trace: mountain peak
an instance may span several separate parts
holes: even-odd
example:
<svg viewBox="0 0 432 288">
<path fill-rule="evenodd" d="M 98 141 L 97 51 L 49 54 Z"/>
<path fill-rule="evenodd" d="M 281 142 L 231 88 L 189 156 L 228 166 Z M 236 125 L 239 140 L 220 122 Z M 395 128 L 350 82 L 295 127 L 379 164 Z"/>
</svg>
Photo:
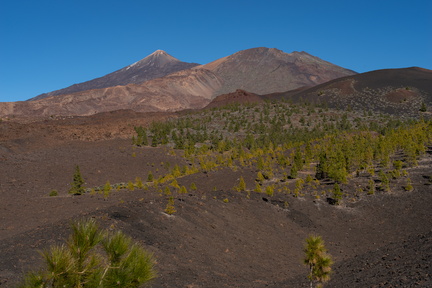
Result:
<svg viewBox="0 0 432 288">
<path fill-rule="evenodd" d="M 155 51 L 151 54 L 149 55 L 168 55 L 168 53 L 167 53 L 163 50 L 158 49 L 158 50 Z"/>
<path fill-rule="evenodd" d="M 231 93 L 237 89 L 242 89 L 257 94 L 267 94 L 276 91 L 285 91 L 295 89 L 304 86 L 313 86 L 340 77 L 356 74 L 355 72 L 338 66 L 311 55 L 303 51 L 299 52 L 286 53 L 276 48 L 258 47 L 240 51 L 207 64 L 199 67 L 210 70 L 218 75 L 223 80 L 224 86 L 216 93 L 223 94 Z"/>
<path fill-rule="evenodd" d="M 167 65 L 167 64 L 180 63 L 181 61 L 174 57 L 170 55 L 166 52 L 162 50 L 156 50 L 156 51 L 144 58 L 126 67 L 128 69 L 137 66 L 139 67 L 144 65 L 159 66 L 159 67 Z"/>
<path fill-rule="evenodd" d="M 151 57 L 159 57 L 157 58 L 161 57 L 171 59 L 175 59 L 177 61 L 181 61 L 176 58 L 172 56 L 163 50 L 157 50 L 153 52 L 153 53 L 146 57 L 146 58 Z"/>
</svg>

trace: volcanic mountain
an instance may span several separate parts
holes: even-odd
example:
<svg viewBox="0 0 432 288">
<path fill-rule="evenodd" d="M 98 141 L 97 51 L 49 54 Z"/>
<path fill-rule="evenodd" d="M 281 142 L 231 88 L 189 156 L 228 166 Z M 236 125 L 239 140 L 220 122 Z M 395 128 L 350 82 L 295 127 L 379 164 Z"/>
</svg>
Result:
<svg viewBox="0 0 432 288">
<path fill-rule="evenodd" d="M 160 111 L 176 111 L 194 108 L 202 108 L 212 101 L 216 96 L 242 89 L 257 94 L 261 94 L 285 91 L 305 86 L 313 86 L 340 77 L 356 74 L 355 72 L 340 67 L 303 52 L 285 53 L 277 49 L 261 47 L 245 50 L 204 65 L 172 73 L 164 77 L 150 80 L 142 83 L 88 90 L 62 95 L 48 97 L 34 101 L 7 103 L 0 103 L 0 115 L 4 116 L 11 115 L 19 116 L 76 115 L 88 115 L 121 109 L 132 109 L 139 112 Z M 144 59 L 142 63 L 129 66 L 119 71 L 127 72 L 139 66 L 151 67 L 152 63 L 178 63 L 162 51 L 158 51 Z"/>
<path fill-rule="evenodd" d="M 270 95 L 266 95 L 266 98 L 282 98 L 289 99 L 294 102 L 302 101 L 306 101 L 318 104 L 324 104 L 330 107 L 347 108 L 357 110 L 374 111 L 407 116 L 416 116 L 420 113 L 429 113 L 427 107 L 432 105 L 432 70 L 415 67 L 410 68 L 377 70 L 350 76 L 339 78 L 311 88 L 298 91 L 289 91 L 281 93 L 274 93 Z"/>
<path fill-rule="evenodd" d="M 106 75 L 102 77 L 81 83 L 72 85 L 68 87 L 39 95 L 29 100 L 39 100 L 51 96 L 74 93 L 87 90 L 118 86 L 118 85 L 137 84 L 153 79 L 163 77 L 175 72 L 191 68 L 200 64 L 183 62 L 173 57 L 164 51 L 162 50 L 158 50 L 139 61 L 121 69 Z"/>
<path fill-rule="evenodd" d="M 298 52 L 286 53 L 278 49 L 272 48 L 259 47 L 238 52 L 234 54 L 217 60 L 205 65 L 195 67 L 194 69 L 206 69 L 215 73 L 222 79 L 223 83 L 221 89 L 215 92 L 214 96 L 233 92 L 238 89 L 242 89 L 255 94 L 265 94 L 290 90 L 305 86 L 314 86 L 340 77 L 357 74 L 356 72 L 338 66 L 311 55 L 305 52 Z"/>
</svg>

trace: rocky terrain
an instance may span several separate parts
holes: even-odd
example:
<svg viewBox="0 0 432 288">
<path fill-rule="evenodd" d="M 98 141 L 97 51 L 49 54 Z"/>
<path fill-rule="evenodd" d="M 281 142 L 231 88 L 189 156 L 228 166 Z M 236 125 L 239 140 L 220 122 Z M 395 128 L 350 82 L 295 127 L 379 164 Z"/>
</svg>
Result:
<svg viewBox="0 0 432 288">
<path fill-rule="evenodd" d="M 72 220 L 94 218 L 100 226 L 111 231 L 122 230 L 154 255 L 158 276 L 148 287 L 309 287 L 308 268 L 303 263 L 305 239 L 310 235 L 321 235 L 333 260 L 331 279 L 323 287 L 432 287 L 432 121 L 432 71 L 420 68 L 390 69 L 358 74 L 333 65 L 303 52 L 284 53 L 276 49 L 257 48 L 239 52 L 206 65 L 175 72 L 143 83 L 89 90 L 30 101 L 0 104 L 0 287 L 16 287 L 26 272 L 39 269 L 44 264 L 40 252 L 67 240 Z M 76 166 L 80 167 L 86 192 L 77 196 L 70 193 Z M 158 51 L 159 59 L 177 62 Z"/>
<path fill-rule="evenodd" d="M 308 287 L 307 268 L 302 263 L 304 239 L 310 234 L 322 235 L 335 262 L 329 287 L 430 287 L 432 283 L 431 266 L 431 194 L 432 157 L 430 146 L 414 166 L 405 168 L 413 184 L 413 190 L 405 190 L 406 176 L 391 181 L 391 192 L 378 190 L 372 195 L 358 189 L 367 187 L 368 176 L 355 177 L 342 187 L 344 195 L 342 205 L 330 205 L 326 199 L 330 196 L 334 181 L 322 180 L 319 186 L 305 185 L 300 195 L 293 194 L 299 180 L 314 172 L 306 168 L 296 179 L 287 179 L 277 173 L 262 186 L 275 186 L 274 194 L 254 191 L 259 164 L 242 164 L 236 161 L 233 166 L 219 166 L 176 177 L 179 185 L 187 187 L 188 193 L 180 194 L 168 182 L 155 185 L 146 178 L 151 171 L 156 179 L 170 173 L 175 166 L 194 167 L 193 160 L 184 157 L 181 149 L 173 149 L 169 144 L 156 147 L 132 145 L 131 137 L 136 126 L 151 127 L 153 121 L 175 121 L 179 119 L 205 124 L 209 132 L 227 126 L 223 134 L 243 139 L 243 127 L 238 132 L 223 123 L 230 123 L 236 119 L 257 119 L 250 124 L 258 123 L 258 115 L 268 113 L 270 122 L 279 110 L 289 114 L 294 129 L 308 129 L 307 123 L 323 117 L 338 123 L 344 119 L 346 111 L 295 105 L 283 110 L 270 104 L 248 102 L 233 105 L 230 101 L 232 108 L 224 108 L 219 104 L 214 108 L 196 112 L 168 113 L 138 113 L 126 110 L 85 117 L 62 117 L 28 123 L 5 120 L 0 123 L 0 168 L 2 172 L 0 187 L 2 198 L 0 205 L 1 233 L 0 287 L 14 287 L 25 272 L 43 265 L 39 252 L 56 243 L 62 243 L 68 236 L 72 219 L 94 217 L 103 228 L 120 229 L 141 243 L 154 254 L 159 276 L 149 287 Z M 113 190 L 109 195 L 91 192 L 78 196 L 68 194 L 75 165 L 79 165 L 88 188 L 101 186 L 108 181 L 112 184 L 134 182 L 141 178 L 146 185 L 142 188 Z M 353 126 L 357 117 L 384 124 L 392 118 L 376 114 L 361 116 L 364 112 L 352 112 L 348 120 Z M 174 195 L 176 212 L 170 216 L 165 211 L 167 203 L 166 186 Z M 236 188 L 241 177 L 246 181 L 246 190 L 240 191 Z M 233 96 L 248 97 L 247 93 L 239 91 Z M 49 196 L 52 190 L 57 190 L 58 196 Z M 208 122 L 210 114 L 214 120 Z M 375 176 L 379 188 L 379 177 Z"/>
</svg>

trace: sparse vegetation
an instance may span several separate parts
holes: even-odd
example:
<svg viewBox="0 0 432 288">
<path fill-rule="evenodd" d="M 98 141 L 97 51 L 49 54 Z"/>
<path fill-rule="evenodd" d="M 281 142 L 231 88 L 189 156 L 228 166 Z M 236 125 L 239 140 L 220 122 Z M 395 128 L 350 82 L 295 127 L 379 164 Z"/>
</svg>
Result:
<svg viewBox="0 0 432 288">
<path fill-rule="evenodd" d="M 181 117 L 163 122 L 152 122 L 148 128 L 135 127 L 134 146 L 149 146 L 171 145 L 177 152 L 170 148 L 169 155 L 174 156 L 182 155 L 189 165 L 182 166 L 168 162 L 161 162 L 162 170 L 156 169 L 159 177 L 155 180 L 152 171 L 148 172 L 146 186 L 138 181 L 124 185 L 115 184 L 116 190 L 128 188 L 130 191 L 136 187 L 146 189 L 151 185 L 156 189 L 169 183 L 179 193 L 183 192 L 176 179 L 200 172 L 208 173 L 226 166 L 235 172 L 240 168 L 248 168 L 257 169 L 256 183 L 247 183 L 241 176 L 238 184 L 234 185 L 236 191 L 247 191 L 247 186 L 253 185 L 256 193 L 265 192 L 270 195 L 277 193 L 291 193 L 295 198 L 309 194 L 316 200 L 330 192 L 338 205 L 347 195 L 362 197 L 358 191 L 367 191 L 367 194 L 376 194 L 374 181 L 380 182 L 379 191 L 390 191 L 391 183 L 407 174 L 402 168 L 417 165 L 418 158 L 426 152 L 425 147 L 431 143 L 432 131 L 430 122 L 410 119 L 404 122 L 386 115 L 375 115 L 370 111 L 357 112 L 354 108 L 350 114 L 343 111 L 323 107 L 317 108 L 310 104 L 296 105 L 282 101 L 243 105 L 231 104 L 225 107 L 186 114 Z M 364 176 L 369 177 L 369 183 L 363 182 L 353 193 L 341 194 L 340 185 L 349 185 L 350 181 L 360 181 Z M 335 181 L 334 191 L 327 191 L 319 185 L 321 181 Z M 191 191 L 196 191 L 196 183 L 191 183 Z M 377 178 L 375 171 L 379 172 Z"/>
</svg>

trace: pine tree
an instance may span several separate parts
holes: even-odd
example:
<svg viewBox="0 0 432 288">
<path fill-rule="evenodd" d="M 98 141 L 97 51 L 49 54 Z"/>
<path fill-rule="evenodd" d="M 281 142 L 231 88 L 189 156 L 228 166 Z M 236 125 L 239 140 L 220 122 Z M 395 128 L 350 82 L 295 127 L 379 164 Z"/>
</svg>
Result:
<svg viewBox="0 0 432 288">
<path fill-rule="evenodd" d="M 83 185 L 84 183 L 84 181 L 81 174 L 80 169 L 78 165 L 76 165 L 75 170 L 75 172 L 73 176 L 73 182 L 71 183 L 71 187 L 69 191 L 70 194 L 77 195 L 81 195 L 85 193 L 85 189 Z"/>
<path fill-rule="evenodd" d="M 291 168 L 290 172 L 290 176 L 288 176 L 292 179 L 293 179 L 297 178 L 298 174 L 298 169 L 296 165 L 293 165 Z"/>
<path fill-rule="evenodd" d="M 166 214 L 171 215 L 177 212 L 174 205 L 174 198 L 175 197 L 171 196 L 168 198 L 168 202 L 167 205 L 165 209 L 165 213 L 168 213 Z"/>
<path fill-rule="evenodd" d="M 127 187 L 129 191 L 134 191 L 135 187 L 134 183 L 132 181 L 128 181 Z"/>
<path fill-rule="evenodd" d="M 404 187 L 405 191 L 412 191 L 413 189 L 412 182 L 410 178 L 407 178 L 407 183 Z"/>
<path fill-rule="evenodd" d="M 262 189 L 260 183 L 256 182 L 256 186 L 254 191 L 258 193 L 261 193 L 262 191 Z"/>
<path fill-rule="evenodd" d="M 140 177 L 136 177 L 135 181 L 135 185 L 138 189 L 142 189 L 144 186 Z"/>
<path fill-rule="evenodd" d="M 379 173 L 379 175 L 381 183 L 381 188 L 382 190 L 387 192 L 390 191 L 390 182 L 389 178 L 385 172 L 381 170 Z"/>
<path fill-rule="evenodd" d="M 174 179 L 171 183 L 170 185 L 175 188 L 178 189 L 180 189 L 180 187 L 176 179 Z"/>
<path fill-rule="evenodd" d="M 246 184 L 244 179 L 241 175 L 239 182 L 240 183 L 236 186 L 236 190 L 239 192 L 244 191 L 246 191 Z"/>
<path fill-rule="evenodd" d="M 259 171 L 258 170 L 257 175 L 256 181 L 261 182 L 262 182 L 266 179 L 265 178 L 261 171 Z"/>
<path fill-rule="evenodd" d="M 143 285 L 156 277 L 153 256 L 137 243 L 133 243 L 132 239 L 121 232 L 111 233 L 99 229 L 95 219 L 76 221 L 72 226 L 73 231 L 66 245 L 51 246 L 49 250 L 42 252 L 46 265 L 44 269 L 37 272 L 31 272 L 27 274 L 19 287 L 25 288 L 42 287 L 127 287 L 135 288 Z"/>
<path fill-rule="evenodd" d="M 270 185 L 266 187 L 265 193 L 270 197 L 272 197 L 274 194 L 274 189 L 273 185 Z"/>
<path fill-rule="evenodd" d="M 181 187 L 179 191 L 180 194 L 187 194 L 188 192 L 186 187 L 185 186 L 181 186 Z"/>
<path fill-rule="evenodd" d="M 368 183 L 368 193 L 366 193 L 370 195 L 375 194 L 375 181 L 372 179 L 370 179 Z"/>
<path fill-rule="evenodd" d="M 148 173 L 147 182 L 153 182 L 154 178 L 154 177 L 151 171 Z"/>
<path fill-rule="evenodd" d="M 337 182 L 334 184 L 333 193 L 333 198 L 336 200 L 336 204 L 339 205 L 341 200 L 342 200 L 342 193 L 339 185 Z"/>
<path fill-rule="evenodd" d="M 107 181 L 103 188 L 103 194 L 105 199 L 107 199 L 109 197 L 111 190 L 111 185 L 109 181 Z"/>
<path fill-rule="evenodd" d="M 310 287 L 312 288 L 314 283 L 318 285 L 315 287 L 322 287 L 322 284 L 330 279 L 332 261 L 331 256 L 327 254 L 327 249 L 325 248 L 323 239 L 319 236 L 315 236 L 311 235 L 306 239 L 306 243 L 304 249 L 305 256 L 304 260 L 304 264 L 308 266 L 309 270 L 308 278 L 310 282 Z"/>
</svg>

